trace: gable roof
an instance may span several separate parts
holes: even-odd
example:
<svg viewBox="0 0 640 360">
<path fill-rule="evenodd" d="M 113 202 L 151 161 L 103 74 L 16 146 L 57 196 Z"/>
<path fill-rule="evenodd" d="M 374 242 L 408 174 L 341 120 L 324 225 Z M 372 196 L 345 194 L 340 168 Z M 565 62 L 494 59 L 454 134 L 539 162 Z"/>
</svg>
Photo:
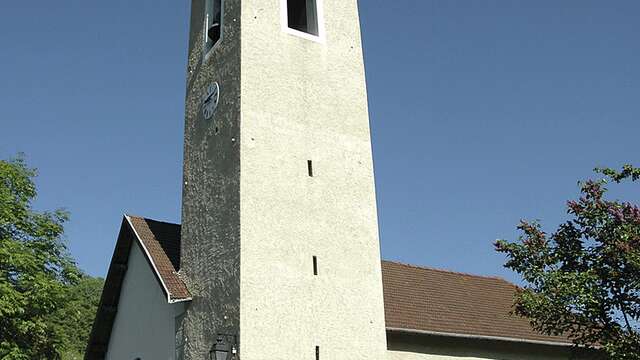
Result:
<svg viewBox="0 0 640 360">
<path fill-rule="evenodd" d="M 479 276 L 413 266 L 382 260 L 382 270 L 386 324 L 386 330 L 449 336 L 477 337 L 488 339 L 564 345 L 570 343 L 566 338 L 541 335 L 532 330 L 527 320 L 510 314 L 516 286 L 500 278 Z M 103 359 L 106 353 L 112 327 L 114 322 L 131 247 L 135 240 L 140 246 L 146 258 L 166 296 L 169 303 L 191 301 L 191 295 L 178 273 L 180 269 L 180 225 L 125 215 L 105 282 L 103 292 L 84 359 Z"/>
<path fill-rule="evenodd" d="M 89 360 L 105 358 L 113 325 L 118 308 L 123 281 L 126 274 L 130 252 L 134 242 L 139 245 L 169 303 L 188 301 L 192 298 L 187 288 L 176 272 L 180 269 L 180 225 L 156 221 L 139 217 L 124 215 L 118 237 L 105 282 L 100 302 L 85 354 L 85 359 Z"/>
<path fill-rule="evenodd" d="M 134 232 L 142 245 L 143 250 L 155 271 L 164 291 L 167 296 L 170 303 L 183 301 L 192 299 L 185 284 L 178 275 L 180 267 L 180 241 L 181 227 L 180 225 L 156 221 L 134 216 L 125 216 L 129 221 Z"/>
<path fill-rule="evenodd" d="M 421 267 L 392 262 L 383 261 L 382 265 L 386 326 L 390 330 L 438 335 L 446 335 L 515 341 L 566 344 L 570 342 L 564 337 L 543 335 L 534 331 L 529 324 L 528 320 L 511 314 L 516 286 L 500 278 L 479 276 Z"/>
</svg>

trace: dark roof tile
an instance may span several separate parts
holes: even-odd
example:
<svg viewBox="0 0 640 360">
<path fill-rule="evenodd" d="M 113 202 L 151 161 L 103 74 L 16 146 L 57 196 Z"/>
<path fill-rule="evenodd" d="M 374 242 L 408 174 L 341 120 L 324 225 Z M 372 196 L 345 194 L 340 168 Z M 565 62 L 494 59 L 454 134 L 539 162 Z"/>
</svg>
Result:
<svg viewBox="0 0 640 360">
<path fill-rule="evenodd" d="M 176 224 L 161 222 L 134 216 L 128 216 L 129 219 L 136 233 L 143 244 L 151 259 L 150 259 L 156 268 L 161 280 L 164 284 L 171 300 L 184 300 L 190 298 L 190 294 L 186 286 L 177 274 L 180 268 L 180 240 L 181 226 Z"/>
<path fill-rule="evenodd" d="M 412 330 L 452 334 L 482 336 L 522 340 L 567 343 L 567 339 L 563 337 L 542 335 L 534 331 L 526 319 L 511 314 L 516 286 L 502 279 L 494 277 L 485 277 L 383 261 L 382 265 L 386 324 L 387 328 Z"/>
</svg>

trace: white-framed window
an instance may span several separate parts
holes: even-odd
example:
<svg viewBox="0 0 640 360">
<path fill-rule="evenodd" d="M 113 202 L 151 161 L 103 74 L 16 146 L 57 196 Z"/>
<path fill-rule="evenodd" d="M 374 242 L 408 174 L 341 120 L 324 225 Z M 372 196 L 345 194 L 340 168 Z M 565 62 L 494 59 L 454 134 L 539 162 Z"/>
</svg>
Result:
<svg viewBox="0 0 640 360">
<path fill-rule="evenodd" d="M 322 0 L 281 0 L 282 18 L 282 24 L 285 32 L 311 40 L 320 42 L 324 42 L 324 32 L 323 11 Z"/>
<path fill-rule="evenodd" d="M 205 58 L 211 51 L 215 47 L 221 42 L 223 35 L 223 6 L 224 0 L 205 0 L 204 28 L 204 32 L 203 36 L 204 40 L 204 49 L 203 54 Z"/>
</svg>

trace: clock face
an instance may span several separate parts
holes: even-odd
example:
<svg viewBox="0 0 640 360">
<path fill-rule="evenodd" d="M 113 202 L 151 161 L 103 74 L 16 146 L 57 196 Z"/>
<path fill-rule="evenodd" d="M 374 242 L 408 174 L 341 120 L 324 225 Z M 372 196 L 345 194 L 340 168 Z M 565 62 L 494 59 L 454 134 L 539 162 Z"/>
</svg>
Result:
<svg viewBox="0 0 640 360">
<path fill-rule="evenodd" d="M 205 119 L 209 120 L 213 115 L 218 105 L 219 99 L 219 95 L 220 91 L 219 88 L 219 84 L 216 82 L 211 84 L 206 88 L 202 101 L 203 101 L 202 108 L 203 114 Z"/>
</svg>

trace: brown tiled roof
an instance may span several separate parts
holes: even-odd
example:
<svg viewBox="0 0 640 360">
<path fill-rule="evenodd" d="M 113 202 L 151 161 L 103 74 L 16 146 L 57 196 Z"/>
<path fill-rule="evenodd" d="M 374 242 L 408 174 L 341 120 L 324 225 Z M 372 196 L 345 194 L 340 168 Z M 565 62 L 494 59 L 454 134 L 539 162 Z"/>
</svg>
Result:
<svg viewBox="0 0 640 360">
<path fill-rule="evenodd" d="M 156 221 L 139 217 L 132 216 L 128 216 L 134 230 L 149 256 L 151 261 L 157 272 L 170 300 L 182 300 L 190 298 L 189 292 L 183 281 L 179 277 L 177 272 L 180 268 L 180 233 L 181 229 L 180 225 Z"/>
<path fill-rule="evenodd" d="M 546 336 L 533 331 L 526 319 L 511 314 L 516 286 L 500 278 L 478 276 L 407 265 L 393 262 L 383 261 L 382 265 L 386 324 L 387 329 L 401 329 L 429 333 L 476 336 L 518 340 L 567 343 L 567 338 Z"/>
</svg>

